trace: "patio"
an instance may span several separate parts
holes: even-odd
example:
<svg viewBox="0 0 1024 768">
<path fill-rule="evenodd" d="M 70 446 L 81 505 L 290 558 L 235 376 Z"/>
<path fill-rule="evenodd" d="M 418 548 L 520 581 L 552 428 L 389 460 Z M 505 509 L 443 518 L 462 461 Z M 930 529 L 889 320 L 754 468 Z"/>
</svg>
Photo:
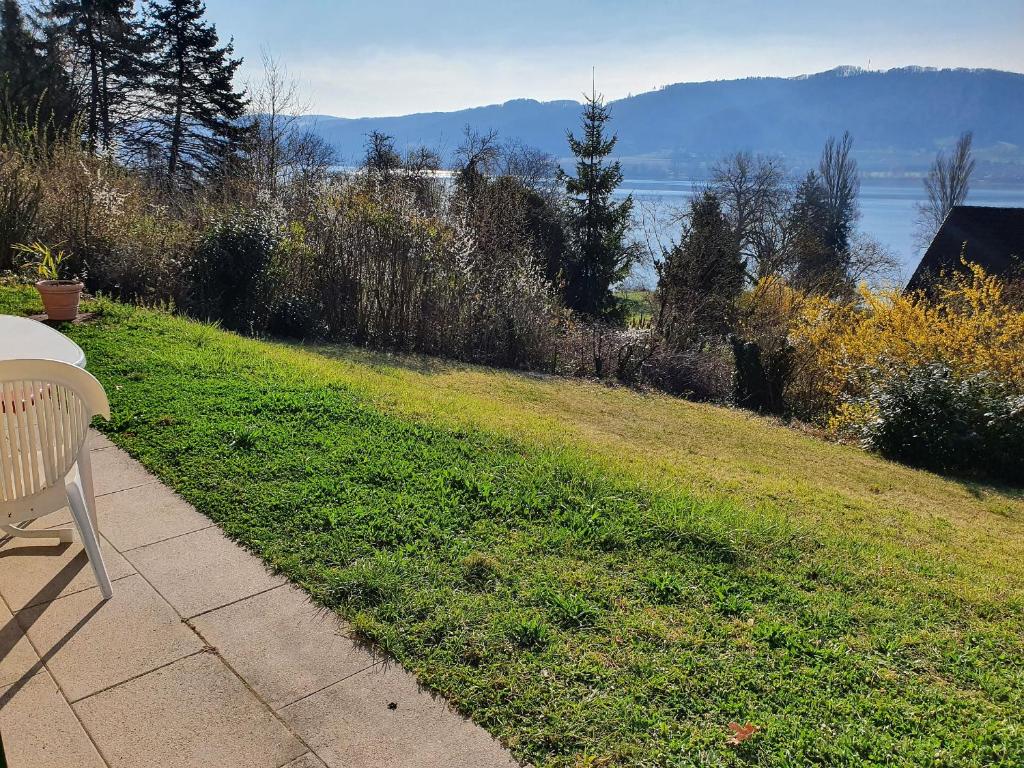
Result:
<svg viewBox="0 0 1024 768">
<path fill-rule="evenodd" d="M 104 604 L 81 546 L 42 539 L 5 540 L 0 549 L 0 727 L 9 764 L 15 768 L 189 766 L 280 768 L 388 766 L 513 766 L 517 764 L 492 737 L 416 684 L 415 677 L 352 640 L 346 625 L 224 536 L 216 527 L 105 438 L 92 433 L 92 453 L 102 545 L 115 596 Z M 71 518 L 57 513 L 39 521 L 38 526 L 64 527 Z"/>
</svg>

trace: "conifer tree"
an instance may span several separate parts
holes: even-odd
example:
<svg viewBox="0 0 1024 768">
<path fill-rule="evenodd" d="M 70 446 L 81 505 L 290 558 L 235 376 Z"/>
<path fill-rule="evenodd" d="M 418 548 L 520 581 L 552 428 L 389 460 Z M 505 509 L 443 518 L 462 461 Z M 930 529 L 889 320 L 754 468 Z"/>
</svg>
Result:
<svg viewBox="0 0 1024 768">
<path fill-rule="evenodd" d="M 568 141 L 576 160 L 576 177 L 559 173 L 569 198 L 569 213 L 572 242 L 564 267 L 565 297 L 568 306 L 593 317 L 616 320 L 622 311 L 610 288 L 626 276 L 635 258 L 635 249 L 626 242 L 633 202 L 631 196 L 620 202 L 614 202 L 612 195 L 623 179 L 620 163 L 607 161 L 617 143 L 617 136 L 607 136 L 606 125 L 611 115 L 602 98 L 594 92 L 585 100 L 582 123 L 583 135 L 579 138 L 568 132 Z"/>
<path fill-rule="evenodd" d="M 840 141 L 830 137 L 823 151 L 818 170 L 809 172 L 797 188 L 789 216 L 792 235 L 791 249 L 795 280 L 803 289 L 828 294 L 842 294 L 852 289 L 851 270 L 851 247 L 855 224 L 860 214 L 857 200 L 860 182 L 856 161 L 851 157 L 852 139 L 847 132 Z"/>
<path fill-rule="evenodd" d="M 233 79 L 242 59 L 232 58 L 233 44 L 220 45 L 215 27 L 204 19 L 206 8 L 202 0 L 166 0 L 150 4 L 148 36 L 153 52 L 149 65 L 152 94 L 149 141 L 155 153 L 163 158 L 166 177 L 171 181 L 207 176 L 223 164 L 244 138 L 245 129 L 241 122 L 247 102 L 244 94 L 234 89 Z"/>
<path fill-rule="evenodd" d="M 112 151 L 116 141 L 136 126 L 139 116 L 140 97 L 144 87 L 144 66 L 145 48 L 140 19 L 136 16 L 134 0 L 52 0 L 45 15 L 56 30 L 65 37 L 73 53 L 72 72 L 81 73 L 85 118 L 85 138 L 91 148 Z"/>
<path fill-rule="evenodd" d="M 6 79 L 7 97 L 16 104 L 29 104 L 39 96 L 38 70 L 41 58 L 36 41 L 28 29 L 18 0 L 3 0 L 0 10 L 0 71 Z"/>
<path fill-rule="evenodd" d="M 827 244 L 829 215 L 824 186 L 818 173 L 812 170 L 808 172 L 796 189 L 792 206 L 789 213 L 791 233 L 791 247 L 794 283 L 804 289 L 815 290 L 828 278 L 833 270 L 831 255 Z"/>
<path fill-rule="evenodd" d="M 76 112 L 75 98 L 70 82 L 60 63 L 60 58 L 52 47 L 53 39 L 48 28 L 44 28 L 45 37 L 39 40 L 17 0 L 3 0 L 0 4 L 0 100 L 4 114 L 0 132 L 0 141 L 4 141 L 3 130 L 18 130 L 14 127 L 28 122 L 49 132 L 61 129 L 69 125 Z"/>
<path fill-rule="evenodd" d="M 727 334 L 732 328 L 736 301 L 742 292 L 745 275 L 744 261 L 735 245 L 734 231 L 722 208 L 719 196 L 713 190 L 704 190 L 691 200 L 685 229 L 681 241 L 667 253 L 665 259 L 658 267 L 661 304 L 660 330 L 663 336 L 676 346 L 683 346 L 703 335 Z"/>
</svg>

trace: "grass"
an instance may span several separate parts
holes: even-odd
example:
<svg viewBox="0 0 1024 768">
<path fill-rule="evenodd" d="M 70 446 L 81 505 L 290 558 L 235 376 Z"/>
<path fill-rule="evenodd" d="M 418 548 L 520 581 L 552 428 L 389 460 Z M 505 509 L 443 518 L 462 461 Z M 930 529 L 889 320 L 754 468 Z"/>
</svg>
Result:
<svg viewBox="0 0 1024 768">
<path fill-rule="evenodd" d="M 639 328 L 649 327 L 657 311 L 656 297 L 652 291 L 643 289 L 636 290 L 627 290 L 617 293 L 618 298 L 624 304 L 627 326 Z"/>
<path fill-rule="evenodd" d="M 1015 766 L 1024 763 L 1024 623 L 1024 501 L 1017 491 L 950 481 L 815 439 L 740 412 L 591 384 L 331 347 L 301 347 L 252 341 L 168 315 L 102 302 L 98 322 L 64 329 L 85 348 L 91 369 L 107 387 L 115 415 L 106 432 L 235 537 L 331 607 L 503 741 L 521 758 L 542 766 L 837 765 Z M 0 288 L 0 313 L 38 311 L 29 289 Z M 760 728 L 741 745 L 727 743 L 732 721 Z"/>
</svg>

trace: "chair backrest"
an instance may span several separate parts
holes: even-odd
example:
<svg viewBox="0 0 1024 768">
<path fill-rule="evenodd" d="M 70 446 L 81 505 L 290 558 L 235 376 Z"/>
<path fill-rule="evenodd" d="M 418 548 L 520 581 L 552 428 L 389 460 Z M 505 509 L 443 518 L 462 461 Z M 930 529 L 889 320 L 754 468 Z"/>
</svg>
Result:
<svg viewBox="0 0 1024 768">
<path fill-rule="evenodd" d="M 38 359 L 0 361 L 0 502 L 16 502 L 62 484 L 84 445 L 92 417 L 97 415 L 110 419 L 109 404 L 102 386 L 91 374 L 66 362 Z"/>
</svg>

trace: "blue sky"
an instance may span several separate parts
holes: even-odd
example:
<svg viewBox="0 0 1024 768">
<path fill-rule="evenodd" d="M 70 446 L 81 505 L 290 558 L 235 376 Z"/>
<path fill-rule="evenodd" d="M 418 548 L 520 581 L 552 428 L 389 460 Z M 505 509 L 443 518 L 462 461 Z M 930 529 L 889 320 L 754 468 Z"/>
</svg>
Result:
<svg viewBox="0 0 1024 768">
<path fill-rule="evenodd" d="M 599 90 L 612 99 L 676 82 L 760 75 L 793 75 L 824 70 L 844 63 L 881 69 L 912 64 L 945 67 L 989 67 L 1024 72 L 1024 0 L 863 0 L 848 2 L 793 0 L 637 0 L 628 3 L 603 0 L 507 0 L 503 2 L 376 0 L 369 2 L 314 0 L 207 0 L 208 12 L 223 37 L 233 36 L 237 51 L 247 59 L 241 77 L 250 82 L 260 79 L 262 52 L 275 56 L 299 84 L 309 112 L 354 117 L 455 109 L 527 97 L 542 99 L 576 98 L 589 85 L 592 66 L 596 68 Z"/>
</svg>

